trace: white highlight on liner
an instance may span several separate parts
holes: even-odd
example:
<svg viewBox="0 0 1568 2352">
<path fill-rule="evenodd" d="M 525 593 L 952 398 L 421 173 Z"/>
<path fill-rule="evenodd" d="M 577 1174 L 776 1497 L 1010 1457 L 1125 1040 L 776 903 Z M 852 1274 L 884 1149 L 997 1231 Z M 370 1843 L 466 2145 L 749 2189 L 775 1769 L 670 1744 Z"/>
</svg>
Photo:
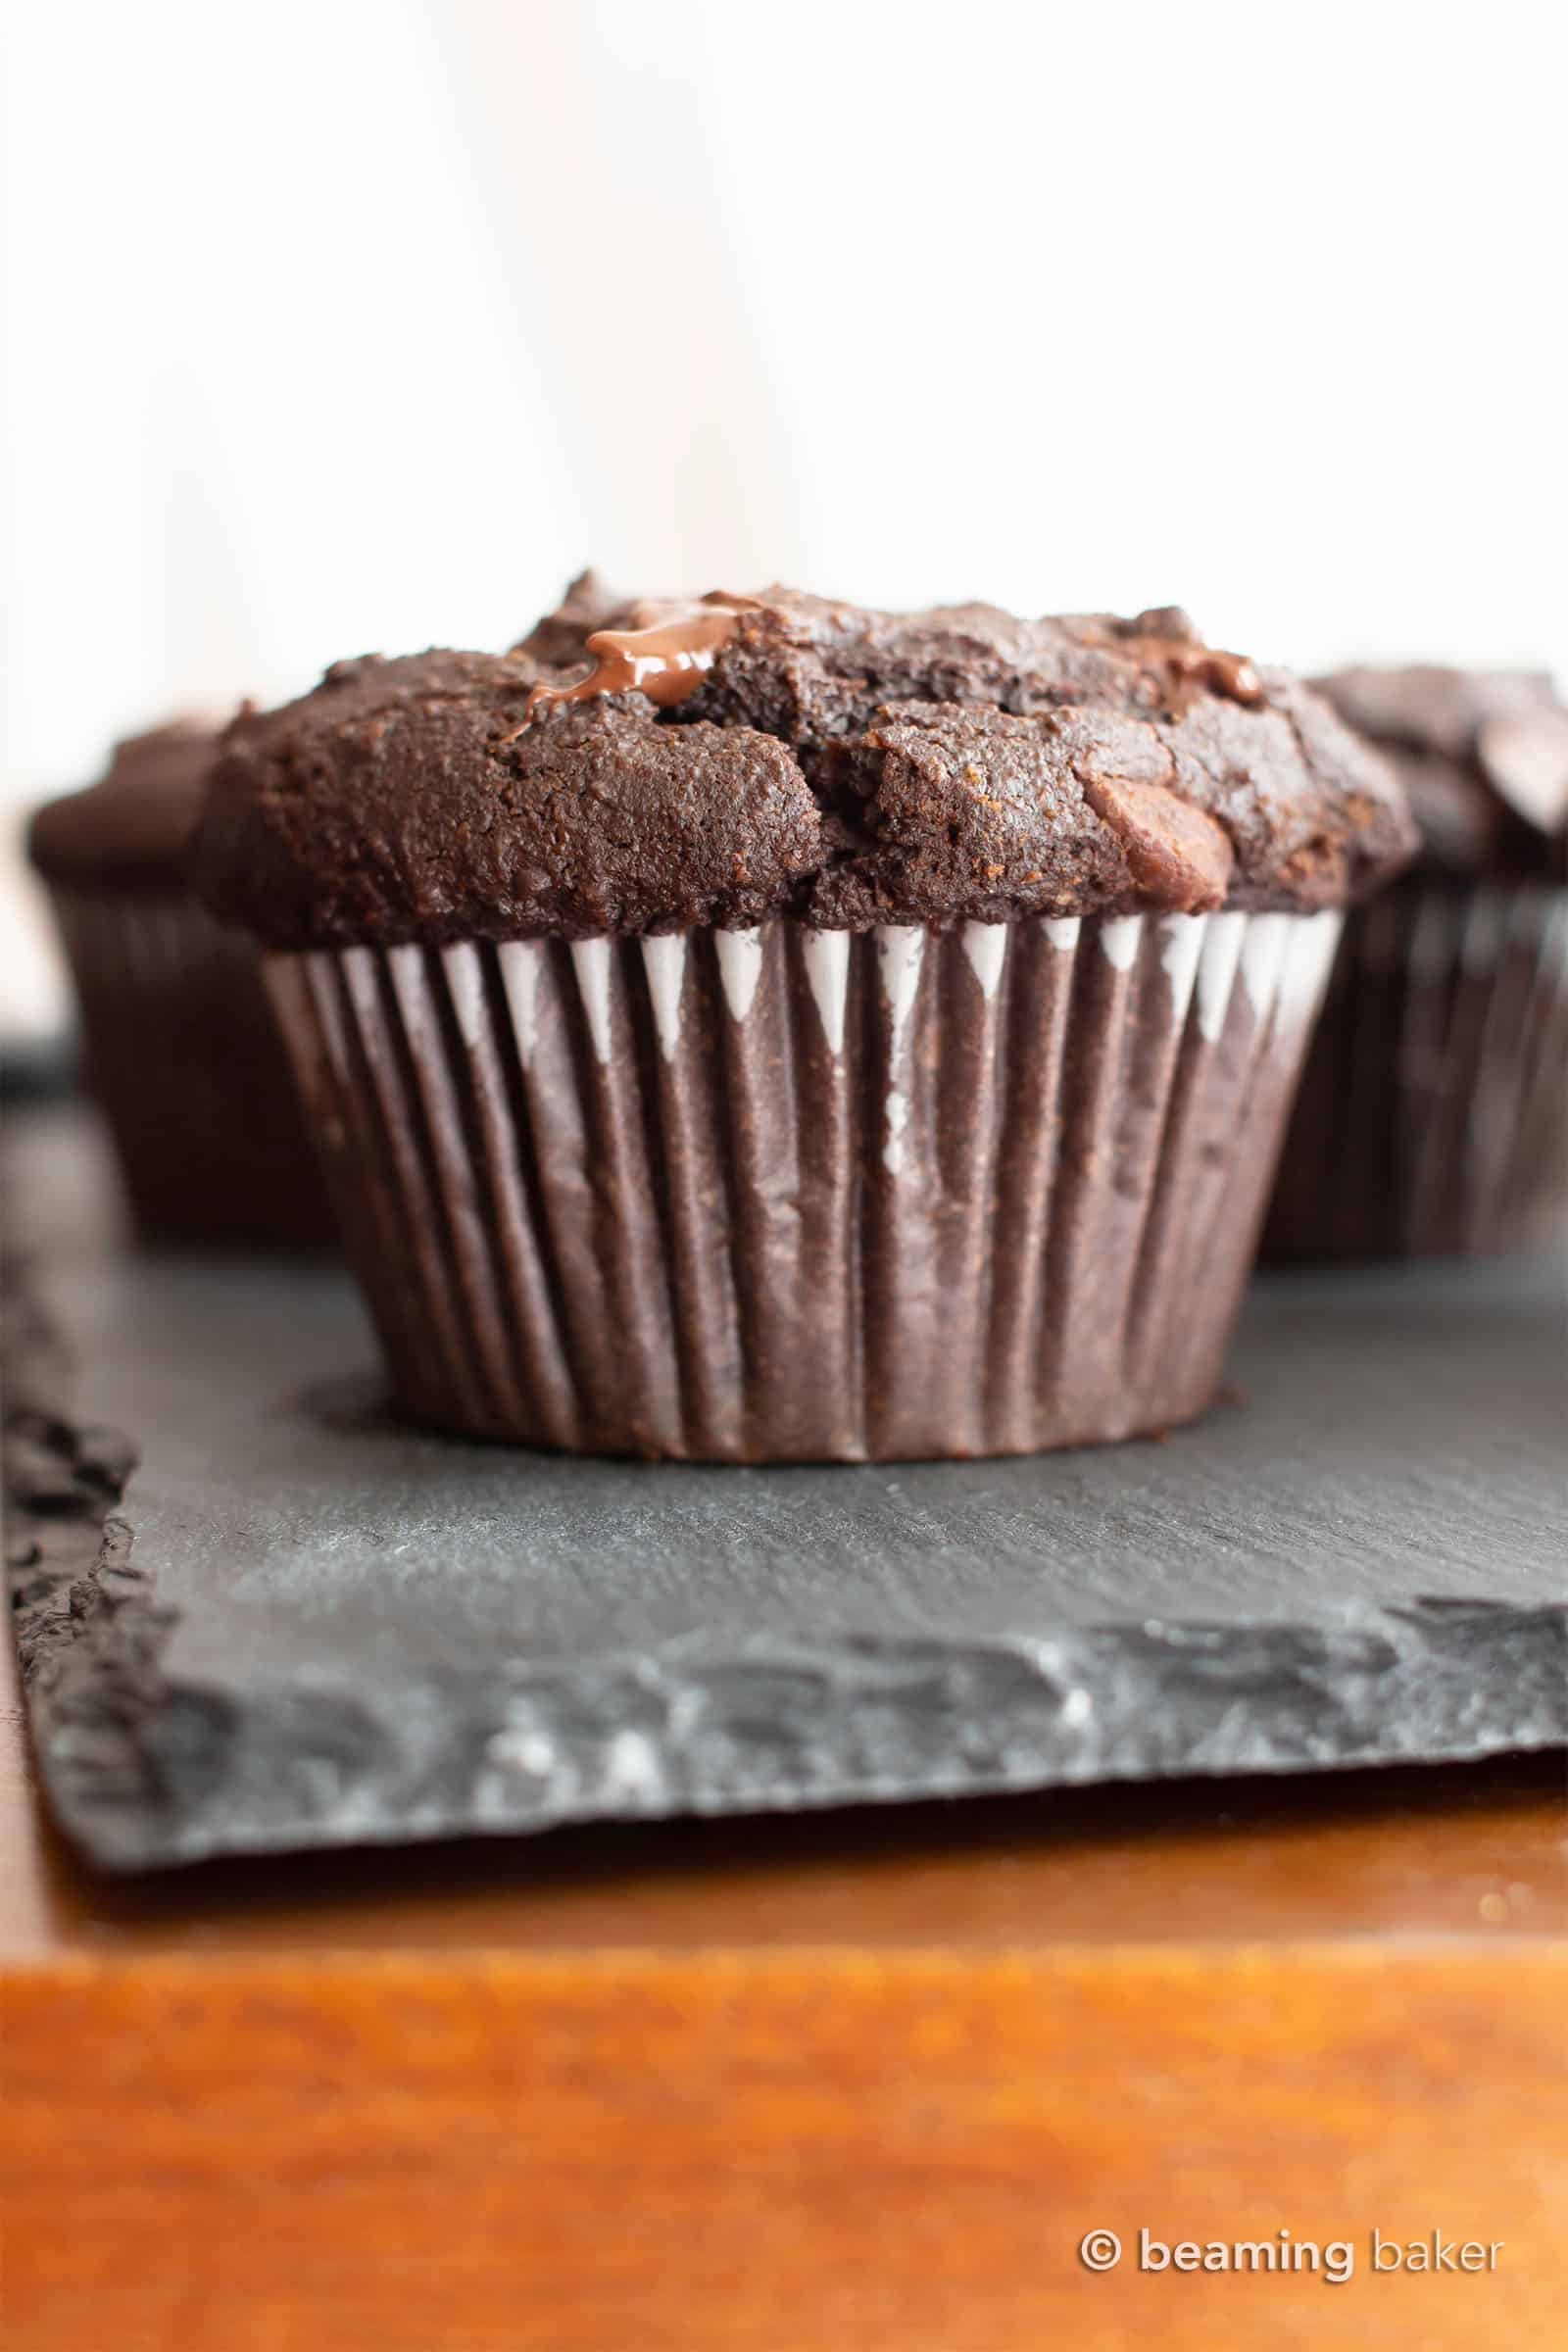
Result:
<svg viewBox="0 0 1568 2352">
<path fill-rule="evenodd" d="M 377 952 L 367 947 L 354 947 L 342 952 L 342 971 L 351 1003 L 363 1026 L 379 1024 L 379 1009 L 377 999 L 379 957 Z"/>
<path fill-rule="evenodd" d="M 733 1018 L 743 1023 L 750 1012 L 761 975 L 763 951 L 762 935 L 760 929 L 738 931 L 719 930 L 715 934 L 718 967 L 722 990 Z"/>
<path fill-rule="evenodd" d="M 534 942 L 502 944 L 497 951 L 501 973 L 520 1062 L 526 1068 L 537 1041 L 538 987 L 545 951 L 541 943 Z"/>
<path fill-rule="evenodd" d="M 682 1012 L 682 1000 L 687 943 L 683 934 L 646 937 L 641 944 L 656 1031 L 662 1053 L 666 1060 L 673 1060 L 678 1046 Z"/>
<path fill-rule="evenodd" d="M 426 979 L 423 949 L 410 942 L 387 950 L 386 960 L 393 984 L 393 991 L 411 1046 L 416 1050 L 428 1040 L 434 1021 Z"/>
<path fill-rule="evenodd" d="M 477 948 L 467 943 L 458 943 L 442 949 L 442 959 L 459 1030 L 466 1046 L 471 1051 L 481 1043 L 485 1027 L 483 976 Z"/>
<path fill-rule="evenodd" d="M 335 980 L 338 957 L 332 951 L 308 951 L 305 959 L 311 993 L 326 1048 L 329 1064 L 340 1086 L 350 1084 L 347 1044 Z M 369 956 L 369 950 L 346 950 L 343 959 L 345 963 L 349 955 Z"/>
<path fill-rule="evenodd" d="M 1209 917 L 1200 958 L 1197 988 L 1199 1025 L 1202 1038 L 1209 1043 L 1217 1042 L 1223 1032 L 1235 983 L 1248 917 L 1242 913 L 1221 911 Z"/>
<path fill-rule="evenodd" d="M 1305 916 L 1282 918 L 1290 923 L 1289 941 L 1279 983 L 1279 1022 L 1295 1027 L 1305 1026 L 1314 1016 L 1326 985 L 1343 927 L 1343 917 L 1339 909 L 1325 909 Z"/>
<path fill-rule="evenodd" d="M 1006 951 L 1008 932 L 1005 924 L 970 921 L 965 923 L 960 937 L 963 953 L 979 984 L 984 999 L 989 1003 L 995 999 L 999 991 Z"/>
<path fill-rule="evenodd" d="M 1282 912 L 1269 912 L 1249 917 L 1240 958 L 1242 981 L 1256 1020 L 1261 1024 L 1273 1007 L 1279 989 L 1292 917 Z"/>
<path fill-rule="evenodd" d="M 803 949 L 805 971 L 830 1053 L 837 1058 L 843 1052 L 846 1023 L 851 947 L 850 934 L 842 931 L 815 931 L 806 937 Z"/>
<path fill-rule="evenodd" d="M 612 948 L 608 939 L 598 938 L 571 943 L 570 952 L 579 991 L 596 1054 L 601 1063 L 608 1065 L 612 1052 L 611 963 Z"/>
<path fill-rule="evenodd" d="M 1048 941 L 1053 950 L 1062 953 L 1073 953 L 1078 948 L 1082 918 L 1076 916 L 1045 919 L 1044 927 Z"/>
<path fill-rule="evenodd" d="M 1170 989 L 1172 1021 L 1178 1031 L 1185 1023 L 1197 975 L 1208 916 L 1176 913 L 1159 918 L 1155 926 L 1159 963 Z"/>
<path fill-rule="evenodd" d="M 1130 970 L 1136 958 L 1142 935 L 1143 917 L 1138 915 L 1102 919 L 1099 929 L 1100 944 L 1106 958 L 1117 971 Z"/>
<path fill-rule="evenodd" d="M 879 926 L 875 935 L 881 985 L 890 1012 L 889 1072 L 896 1068 L 918 987 L 926 934 L 918 926 Z M 903 1166 L 905 1154 L 904 1133 L 911 1113 L 908 1099 L 896 1083 L 890 1083 L 885 1102 L 885 1113 L 888 1135 L 883 1153 L 884 1165 L 896 1175 Z"/>
<path fill-rule="evenodd" d="M 920 927 L 887 925 L 878 927 L 875 934 L 881 983 L 892 1016 L 891 1052 L 896 1055 L 902 1047 L 903 1037 L 917 992 L 926 934 Z"/>
</svg>

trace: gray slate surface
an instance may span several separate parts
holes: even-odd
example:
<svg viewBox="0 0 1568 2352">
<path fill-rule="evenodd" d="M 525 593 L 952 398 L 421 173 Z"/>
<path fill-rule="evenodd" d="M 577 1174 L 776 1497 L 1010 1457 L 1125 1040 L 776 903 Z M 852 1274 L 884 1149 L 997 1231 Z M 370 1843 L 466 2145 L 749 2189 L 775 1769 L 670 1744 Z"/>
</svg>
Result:
<svg viewBox="0 0 1568 2352">
<path fill-rule="evenodd" d="M 22 1432 L 30 1472 L 101 1519 L 124 1468 L 93 1424 L 129 1431 L 141 1454 L 100 1567 L 84 1569 L 80 1517 L 62 1496 L 15 1516 L 11 1541 L 34 1727 L 51 1798 L 71 1836 L 98 1861 L 124 1870 L 220 1852 L 538 1828 L 573 1819 L 772 1809 L 1092 1781 L 1450 1759 L 1568 1741 L 1568 1356 L 1561 1260 L 1276 1280 L 1256 1286 L 1234 1367 L 1247 1397 L 1164 1442 L 1000 1463 L 762 1471 L 576 1462 L 458 1444 L 400 1428 L 378 1410 L 368 1333 L 346 1279 L 328 1269 L 129 1259 L 106 1250 L 95 1207 L 68 1218 L 59 1203 L 86 1182 L 79 1139 L 24 1135 L 10 1237 L 45 1237 L 34 1292 L 78 1356 L 70 1429 L 35 1413 Z"/>
</svg>

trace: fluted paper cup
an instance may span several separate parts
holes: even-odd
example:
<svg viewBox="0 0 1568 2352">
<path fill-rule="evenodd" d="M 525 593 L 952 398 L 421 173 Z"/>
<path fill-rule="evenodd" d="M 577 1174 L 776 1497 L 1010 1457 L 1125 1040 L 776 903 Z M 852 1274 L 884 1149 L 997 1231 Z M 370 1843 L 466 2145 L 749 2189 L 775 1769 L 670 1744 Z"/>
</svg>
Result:
<svg viewBox="0 0 1568 2352">
<path fill-rule="evenodd" d="M 1047 920 L 846 934 L 777 918 L 760 929 L 612 941 L 348 950 L 270 956 L 269 977 L 398 1393 L 415 1413 L 465 1432 L 575 1450 L 723 1460 L 880 1459 L 1015 1452 L 1127 1436 L 1192 1418 L 1210 1398 L 1250 1262 L 1300 1057 L 1337 939 L 1338 916 L 1224 913 L 1203 917 Z"/>
<path fill-rule="evenodd" d="M 135 1224 L 144 1239 L 163 1243 L 320 1248 L 332 1239 L 331 1214 L 316 1155 L 308 1138 L 287 1056 L 279 1045 L 253 943 L 218 925 L 193 900 L 177 892 L 54 885 L 50 893 L 77 1002 L 89 1082 L 109 1126 Z"/>
<path fill-rule="evenodd" d="M 1266 1232 L 1265 1255 L 1276 1262 L 1491 1252 L 1568 1226 L 1568 891 L 1554 887 L 1409 882 L 1348 918 L 1288 1138 Z"/>
</svg>

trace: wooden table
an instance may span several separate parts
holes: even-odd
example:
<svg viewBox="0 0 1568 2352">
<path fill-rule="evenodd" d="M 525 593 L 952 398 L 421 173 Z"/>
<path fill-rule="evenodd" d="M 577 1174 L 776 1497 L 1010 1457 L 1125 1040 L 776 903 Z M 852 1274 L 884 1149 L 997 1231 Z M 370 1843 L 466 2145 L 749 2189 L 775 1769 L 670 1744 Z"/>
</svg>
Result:
<svg viewBox="0 0 1568 2352">
<path fill-rule="evenodd" d="M 13 1694 L 0 1740 L 3 2312 L 13 2352 L 1037 2352 L 1041 2346 L 1348 2346 L 1553 2348 L 1568 2342 L 1568 1805 L 1561 1758 L 1292 1782 L 1172 1786 L 748 1824 L 579 1832 L 542 1840 L 214 1867 L 141 1886 L 90 1880 L 58 1848 L 35 1807 Z M 1350 2241 L 1355 2274 L 1140 2271 L 1139 2229 L 1162 2242 Z M 1481 2271 L 1369 2275 L 1371 2233 L 1498 2248 Z M 1119 2233 L 1120 2265 L 1097 2276 L 1079 2256 L 1087 2231 Z"/>
</svg>

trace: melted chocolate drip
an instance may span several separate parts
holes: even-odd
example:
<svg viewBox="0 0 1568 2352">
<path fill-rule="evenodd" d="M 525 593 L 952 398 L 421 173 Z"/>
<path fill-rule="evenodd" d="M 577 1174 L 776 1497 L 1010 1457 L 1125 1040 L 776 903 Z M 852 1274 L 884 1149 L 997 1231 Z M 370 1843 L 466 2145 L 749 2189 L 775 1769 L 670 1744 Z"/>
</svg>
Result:
<svg viewBox="0 0 1568 2352">
<path fill-rule="evenodd" d="M 1150 669 L 1164 669 L 1180 692 L 1218 692 L 1249 708 L 1261 708 L 1266 698 L 1262 681 L 1252 662 L 1246 657 L 1193 643 L 1150 635 L 1122 640 L 1122 649 Z"/>
<path fill-rule="evenodd" d="M 596 666 L 587 676 L 566 688 L 538 684 L 528 696 L 524 725 L 544 711 L 566 704 L 638 690 L 661 708 L 672 707 L 696 691 L 720 649 L 730 640 L 742 612 L 761 609 L 756 599 L 713 592 L 695 603 L 649 604 L 639 608 L 637 617 L 650 616 L 647 625 L 631 630 L 600 629 L 586 638 L 587 651 L 596 657 Z"/>
</svg>

